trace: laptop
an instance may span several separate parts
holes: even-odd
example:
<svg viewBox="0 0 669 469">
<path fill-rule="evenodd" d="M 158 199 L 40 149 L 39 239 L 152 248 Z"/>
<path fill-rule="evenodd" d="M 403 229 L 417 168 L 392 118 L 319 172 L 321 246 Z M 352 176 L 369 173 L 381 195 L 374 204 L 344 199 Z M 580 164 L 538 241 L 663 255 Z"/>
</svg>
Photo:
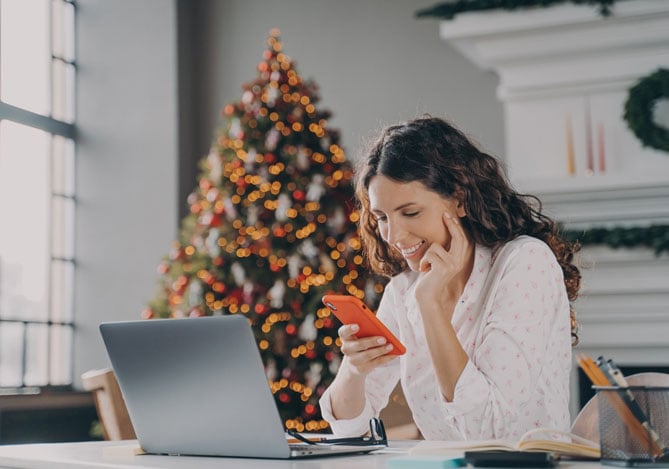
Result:
<svg viewBox="0 0 669 469">
<path fill-rule="evenodd" d="M 289 444 L 272 394 L 249 322 L 244 316 L 229 315 L 197 318 L 143 320 L 102 323 L 99 328 L 128 409 L 141 448 L 148 453 L 179 455 L 218 456 L 285 459 L 371 452 L 385 447 L 381 445 L 356 446 Z"/>
</svg>

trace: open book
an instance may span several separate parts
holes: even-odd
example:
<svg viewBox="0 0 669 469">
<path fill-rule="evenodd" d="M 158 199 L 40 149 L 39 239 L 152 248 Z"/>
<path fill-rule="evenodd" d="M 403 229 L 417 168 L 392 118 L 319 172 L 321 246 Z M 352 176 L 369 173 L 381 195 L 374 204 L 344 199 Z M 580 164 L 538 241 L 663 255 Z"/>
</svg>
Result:
<svg viewBox="0 0 669 469">
<path fill-rule="evenodd" d="M 413 455 L 441 455 L 456 456 L 461 455 L 466 451 L 476 450 L 541 451 L 552 452 L 557 455 L 574 458 L 600 459 L 600 447 L 599 443 L 583 438 L 577 435 L 558 430 L 540 428 L 527 431 L 518 441 L 498 440 L 443 441 L 426 440 L 419 443 L 408 451 Z"/>
</svg>

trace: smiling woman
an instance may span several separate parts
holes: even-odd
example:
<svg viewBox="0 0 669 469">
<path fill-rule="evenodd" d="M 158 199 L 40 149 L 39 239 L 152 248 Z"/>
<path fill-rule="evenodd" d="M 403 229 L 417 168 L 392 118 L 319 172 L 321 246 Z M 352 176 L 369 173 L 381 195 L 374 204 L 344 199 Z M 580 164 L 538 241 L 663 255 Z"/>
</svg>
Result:
<svg viewBox="0 0 669 469">
<path fill-rule="evenodd" d="M 444 220 L 454 219 L 465 216 L 464 205 L 454 197 L 443 197 L 438 193 L 428 190 L 421 182 L 415 181 L 402 183 L 380 174 L 371 180 L 369 188 L 370 209 L 376 220 L 381 238 L 386 244 L 397 248 L 408 265 L 414 271 L 424 270 L 428 267 L 421 262 L 432 244 L 444 246 L 446 250 L 450 250 L 452 238 L 450 231 L 444 229 Z"/>
<path fill-rule="evenodd" d="M 569 430 L 569 376 L 571 368 L 571 344 L 576 338 L 576 320 L 569 302 L 576 299 L 581 275 L 571 261 L 576 248 L 559 236 L 556 224 L 542 213 L 537 199 L 514 192 L 496 159 L 476 148 L 460 131 L 441 119 L 426 117 L 386 128 L 358 169 L 356 191 L 360 206 L 360 227 L 369 264 L 375 272 L 391 277 L 376 314 L 405 345 L 408 353 L 397 358 L 383 339 L 378 337 L 358 338 L 352 325 L 341 326 L 339 333 L 345 358 L 335 380 L 321 400 L 321 408 L 336 434 L 351 435 L 365 431 L 365 423 L 387 405 L 388 397 L 399 379 L 416 423 L 425 438 L 448 440 L 503 438 L 515 439 L 536 425 Z"/>
</svg>

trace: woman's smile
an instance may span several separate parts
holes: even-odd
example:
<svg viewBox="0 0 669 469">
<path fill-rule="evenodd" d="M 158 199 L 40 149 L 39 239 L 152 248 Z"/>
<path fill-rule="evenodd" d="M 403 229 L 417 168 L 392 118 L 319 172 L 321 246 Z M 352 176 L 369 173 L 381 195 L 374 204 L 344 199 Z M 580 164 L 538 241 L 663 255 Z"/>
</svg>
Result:
<svg viewBox="0 0 669 469">
<path fill-rule="evenodd" d="M 398 247 L 402 254 L 405 259 L 416 258 L 422 257 L 422 247 L 426 244 L 424 240 L 412 246 L 406 248 Z M 419 257 L 418 254 L 421 254 L 421 256 Z"/>
</svg>

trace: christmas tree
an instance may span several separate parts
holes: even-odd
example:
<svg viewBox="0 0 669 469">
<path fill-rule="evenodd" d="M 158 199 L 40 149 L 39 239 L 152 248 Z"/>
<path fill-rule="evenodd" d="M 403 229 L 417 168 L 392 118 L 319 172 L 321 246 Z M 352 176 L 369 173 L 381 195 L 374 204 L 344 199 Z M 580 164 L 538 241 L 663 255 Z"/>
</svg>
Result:
<svg viewBox="0 0 669 469">
<path fill-rule="evenodd" d="M 341 360 L 337 330 L 340 324 L 321 303 L 322 295 L 333 292 L 350 294 L 363 299 L 374 309 L 384 285 L 379 279 L 368 275 L 364 269 L 352 185 L 352 170 L 339 143 L 339 133 L 326 125 L 331 112 L 316 108 L 319 98 L 316 83 L 302 79 L 295 70 L 295 64 L 283 51 L 278 31 L 272 30 L 255 80 L 242 86 L 241 99 L 224 107 L 220 126 L 208 155 L 200 161 L 199 185 L 188 197 L 190 212 L 183 220 L 179 239 L 160 265 L 158 294 L 143 312 L 145 319 L 228 314 L 243 314 L 248 318 L 254 331 L 270 385 L 286 427 L 300 431 L 321 431 L 329 427 L 321 417 L 317 404 L 320 396 L 333 379 Z"/>
</svg>

